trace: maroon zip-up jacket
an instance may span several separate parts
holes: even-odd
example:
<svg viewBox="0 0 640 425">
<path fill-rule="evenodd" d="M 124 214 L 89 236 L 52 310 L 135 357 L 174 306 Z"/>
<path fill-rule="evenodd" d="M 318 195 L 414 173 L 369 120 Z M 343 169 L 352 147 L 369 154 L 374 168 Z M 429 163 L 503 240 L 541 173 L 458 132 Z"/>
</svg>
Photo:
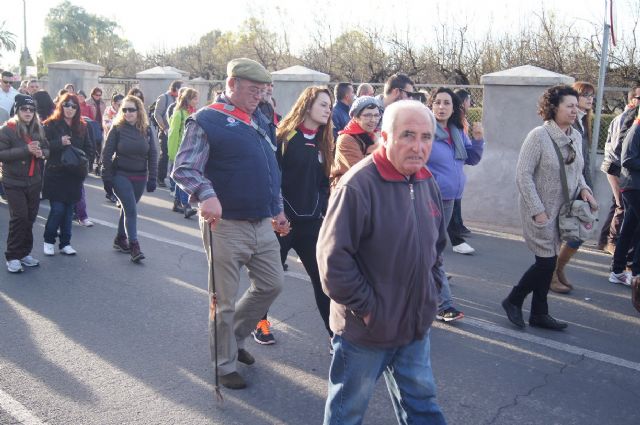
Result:
<svg viewBox="0 0 640 425">
<path fill-rule="evenodd" d="M 408 179 L 399 173 L 386 157 L 386 150 L 382 147 L 356 165 L 342 178 L 332 194 L 317 245 L 317 258 L 323 289 L 331 299 L 330 325 L 333 332 L 353 343 L 382 348 L 402 346 L 424 337 L 435 317 L 439 290 L 442 282 L 436 282 L 438 274 L 434 272 L 446 243 L 446 228 L 443 217 L 441 196 L 435 180 L 426 167 Z M 367 326 L 361 318 L 370 313 L 371 317 Z"/>
</svg>

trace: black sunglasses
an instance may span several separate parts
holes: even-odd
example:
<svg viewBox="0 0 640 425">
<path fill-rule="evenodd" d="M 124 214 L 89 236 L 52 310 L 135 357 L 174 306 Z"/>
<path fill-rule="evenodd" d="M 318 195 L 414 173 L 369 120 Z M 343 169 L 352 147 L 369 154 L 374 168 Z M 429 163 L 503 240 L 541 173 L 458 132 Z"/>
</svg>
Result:
<svg viewBox="0 0 640 425">
<path fill-rule="evenodd" d="M 20 106 L 19 109 L 19 111 L 24 112 L 29 112 L 33 113 L 35 112 L 35 108 L 30 106 Z"/>
<path fill-rule="evenodd" d="M 11 81 L 2 80 L 1 79 L 2 83 L 7 84 L 11 84 Z"/>
<path fill-rule="evenodd" d="M 61 105 L 65 108 L 68 108 L 77 109 L 78 107 L 79 106 L 72 102 L 66 102 Z"/>
<path fill-rule="evenodd" d="M 567 145 L 569 148 L 569 153 L 566 159 L 565 160 L 565 164 L 570 165 L 568 164 L 572 164 L 575 161 L 576 157 L 576 151 L 573 145 L 573 142 Z"/>
<path fill-rule="evenodd" d="M 137 112 L 139 110 L 136 108 L 131 108 L 123 107 L 122 110 L 125 113 L 133 112 Z"/>
</svg>

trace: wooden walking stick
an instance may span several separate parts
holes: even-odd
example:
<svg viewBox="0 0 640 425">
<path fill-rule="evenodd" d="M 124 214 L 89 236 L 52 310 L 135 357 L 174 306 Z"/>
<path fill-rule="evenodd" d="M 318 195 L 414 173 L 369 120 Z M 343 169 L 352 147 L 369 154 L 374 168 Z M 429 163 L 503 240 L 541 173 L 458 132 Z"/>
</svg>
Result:
<svg viewBox="0 0 640 425">
<path fill-rule="evenodd" d="M 214 269 L 213 254 L 213 237 L 211 228 L 209 223 L 207 223 L 209 235 L 209 240 L 210 254 L 209 258 L 212 287 L 212 292 L 210 302 L 210 309 L 209 313 L 210 317 L 210 321 L 212 320 L 214 324 L 214 353 L 215 375 L 215 384 L 214 389 L 217 402 L 221 403 L 224 401 L 219 384 L 218 362 L 217 319 L 217 294 L 216 290 Z"/>
</svg>

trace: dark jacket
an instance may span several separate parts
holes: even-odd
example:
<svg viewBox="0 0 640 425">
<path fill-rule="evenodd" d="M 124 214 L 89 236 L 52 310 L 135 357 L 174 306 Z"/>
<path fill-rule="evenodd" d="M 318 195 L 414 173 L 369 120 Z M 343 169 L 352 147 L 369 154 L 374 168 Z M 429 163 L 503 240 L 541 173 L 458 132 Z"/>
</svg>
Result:
<svg viewBox="0 0 640 425">
<path fill-rule="evenodd" d="M 334 133 L 334 140 L 338 138 L 338 132 L 344 128 L 350 120 L 349 111 L 350 107 L 341 101 L 337 101 L 334 105 L 332 113 L 332 120 L 334 127 L 333 131 Z"/>
<path fill-rule="evenodd" d="M 289 220 L 293 222 L 320 219 L 326 211 L 329 195 L 329 180 L 325 173 L 324 161 L 317 144 L 316 135 L 309 139 L 303 133 L 298 130 L 289 135 L 285 139 L 279 141 L 277 158 L 282 174 L 282 192 L 285 213 Z"/>
<path fill-rule="evenodd" d="M 331 299 L 330 323 L 332 331 L 353 343 L 385 348 L 402 346 L 424 337 L 435 318 L 439 288 L 442 283 L 435 271 L 446 243 L 446 236 L 441 197 L 435 180 L 426 168 L 408 179 L 397 172 L 386 156 L 386 148 L 382 147 L 358 163 L 345 174 L 332 194 L 317 245 L 317 256 L 320 275 L 324 291 Z M 370 323 L 365 326 L 363 319 L 367 314 L 371 314 Z"/>
<path fill-rule="evenodd" d="M 623 143 L 626 134 L 633 124 L 638 114 L 638 106 L 627 109 L 622 113 L 614 118 L 609 126 L 607 138 L 604 149 L 604 156 L 602 164 L 600 168 L 605 173 L 619 177 L 621 169 L 620 157 Z"/>
<path fill-rule="evenodd" d="M 84 151 L 89 159 L 93 154 L 91 144 L 86 126 L 81 134 L 72 131 L 64 120 L 59 120 L 48 123 L 45 127 L 46 137 L 49 143 L 50 151 L 50 156 L 46 162 L 44 179 L 43 194 L 42 198 L 67 203 L 74 203 L 79 201 L 81 197 L 81 191 L 84 179 L 61 168 L 61 156 L 64 149 L 61 138 L 65 135 L 71 135 L 71 145 Z"/>
<path fill-rule="evenodd" d="M 231 105 L 223 95 L 218 102 L 201 109 L 187 120 L 187 127 L 190 120 L 194 120 L 205 133 L 209 144 L 209 155 L 205 168 L 205 177 L 210 180 L 222 206 L 222 218 L 239 220 L 256 219 L 276 216 L 282 209 L 280 195 L 281 177 L 275 154 L 277 147 L 275 136 L 275 127 L 257 108 L 251 116 Z M 226 113 L 238 115 L 234 117 L 213 109 L 217 105 L 226 104 Z M 263 134 L 251 126 L 251 120 Z"/>
<path fill-rule="evenodd" d="M 582 138 L 582 152 L 584 161 L 583 174 L 586 183 L 588 187 L 593 187 L 592 182 L 591 172 L 590 165 L 590 148 L 591 140 L 587 140 L 586 134 L 590 132 L 586 131 L 589 124 L 587 120 L 587 115 L 585 114 L 582 118 L 582 122 L 577 121 L 581 118 L 576 119 L 573 126 L 580 134 Z"/>
<path fill-rule="evenodd" d="M 27 187 L 37 184 L 38 185 L 42 184 L 42 172 L 44 164 L 44 160 L 33 157 L 28 150 L 26 141 L 18 136 L 16 123 L 12 121 L 0 127 L 0 161 L 2 164 L 2 179 L 3 184 L 8 186 Z M 49 150 L 47 140 L 38 140 L 40 143 L 40 147 L 45 157 L 49 156 Z M 32 176 L 28 176 L 32 170 Z"/>
<path fill-rule="evenodd" d="M 157 143 L 152 131 L 149 127 L 144 135 L 135 127 L 127 122 L 119 126 L 113 126 L 108 134 L 102 154 L 103 173 L 102 177 L 104 181 L 111 181 L 113 177 L 117 174 L 128 176 L 136 176 L 145 175 L 149 181 L 156 181 L 158 164 L 158 156 Z"/>
<path fill-rule="evenodd" d="M 622 147 L 621 156 L 621 161 L 622 167 L 620 175 L 620 186 L 621 190 L 640 190 L 640 121 L 636 120 L 625 136 Z"/>
</svg>

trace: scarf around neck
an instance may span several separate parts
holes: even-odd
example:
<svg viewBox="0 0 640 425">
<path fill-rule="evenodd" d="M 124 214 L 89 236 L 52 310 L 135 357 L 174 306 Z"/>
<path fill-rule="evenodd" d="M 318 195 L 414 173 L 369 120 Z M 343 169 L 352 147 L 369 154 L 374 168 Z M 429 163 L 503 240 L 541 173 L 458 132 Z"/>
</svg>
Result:
<svg viewBox="0 0 640 425">
<path fill-rule="evenodd" d="M 461 132 L 457 127 L 453 126 L 449 126 L 449 133 L 446 130 L 440 123 L 437 123 L 436 134 L 436 140 L 443 140 L 447 141 L 449 138 L 449 134 L 452 139 L 455 151 L 455 159 L 457 160 L 466 161 L 468 157 L 465 144 Z"/>
<path fill-rule="evenodd" d="M 366 132 L 354 119 L 351 119 L 343 129 L 337 133 L 339 134 L 358 135 L 363 134 L 367 134 L 373 142 L 376 140 L 375 134 L 370 132 Z"/>
</svg>

